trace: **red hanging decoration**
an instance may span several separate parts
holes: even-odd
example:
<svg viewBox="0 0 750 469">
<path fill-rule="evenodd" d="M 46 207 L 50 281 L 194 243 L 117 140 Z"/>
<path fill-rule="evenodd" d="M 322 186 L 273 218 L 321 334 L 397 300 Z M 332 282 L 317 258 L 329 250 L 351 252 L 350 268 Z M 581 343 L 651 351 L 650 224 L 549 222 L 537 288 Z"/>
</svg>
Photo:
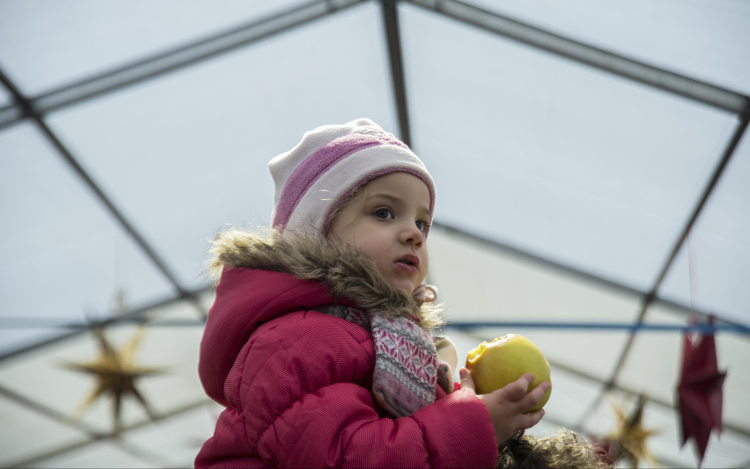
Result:
<svg viewBox="0 0 750 469">
<path fill-rule="evenodd" d="M 715 427 L 720 433 L 722 428 L 722 410 L 723 394 L 722 387 L 727 372 L 718 372 L 715 338 L 713 333 L 707 334 L 694 334 L 685 332 L 682 367 L 680 379 L 677 387 L 678 409 L 681 417 L 682 435 L 682 447 L 691 436 L 695 441 L 699 458 L 699 467 L 702 462 L 711 432 Z M 709 315 L 709 324 L 713 325 L 713 317 Z"/>
</svg>

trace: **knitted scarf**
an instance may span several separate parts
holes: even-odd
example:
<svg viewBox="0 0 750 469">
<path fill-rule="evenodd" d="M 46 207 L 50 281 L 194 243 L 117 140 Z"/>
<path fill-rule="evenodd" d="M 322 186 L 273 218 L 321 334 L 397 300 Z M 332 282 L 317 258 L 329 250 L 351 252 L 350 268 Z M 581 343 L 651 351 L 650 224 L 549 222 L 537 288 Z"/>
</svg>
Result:
<svg viewBox="0 0 750 469">
<path fill-rule="evenodd" d="M 411 320 L 403 317 L 387 318 L 377 315 L 369 315 L 351 307 L 336 305 L 329 305 L 316 310 L 357 324 L 370 332 L 375 343 L 376 361 L 373 376 L 372 391 L 378 403 L 394 417 L 406 416 L 434 402 L 436 395 L 436 384 L 440 384 L 447 394 L 453 391 L 449 365 L 439 361 L 434 343 L 439 337 L 431 337 Z"/>
</svg>

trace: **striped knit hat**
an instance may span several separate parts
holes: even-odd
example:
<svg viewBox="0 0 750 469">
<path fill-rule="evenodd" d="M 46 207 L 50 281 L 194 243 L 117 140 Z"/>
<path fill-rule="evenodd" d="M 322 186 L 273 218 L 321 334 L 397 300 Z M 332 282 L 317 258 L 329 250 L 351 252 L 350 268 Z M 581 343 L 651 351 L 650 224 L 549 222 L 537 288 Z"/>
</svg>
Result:
<svg viewBox="0 0 750 469">
<path fill-rule="evenodd" d="M 275 184 L 272 226 L 282 231 L 287 230 L 326 234 L 331 215 L 360 187 L 377 177 L 394 172 L 405 172 L 415 175 L 425 182 L 430 192 L 430 213 L 434 211 L 435 191 L 433 180 L 422 162 L 405 144 L 370 120 L 363 118 L 341 125 L 325 125 L 305 133 L 300 143 L 291 150 L 277 156 L 270 161 L 269 166 Z"/>
</svg>

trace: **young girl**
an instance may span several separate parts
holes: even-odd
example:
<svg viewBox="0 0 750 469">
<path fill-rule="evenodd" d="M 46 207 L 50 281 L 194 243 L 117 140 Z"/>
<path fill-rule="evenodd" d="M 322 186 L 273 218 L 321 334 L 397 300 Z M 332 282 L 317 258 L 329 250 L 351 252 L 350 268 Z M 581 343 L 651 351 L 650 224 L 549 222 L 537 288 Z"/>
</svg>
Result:
<svg viewBox="0 0 750 469">
<path fill-rule="evenodd" d="M 432 305 L 436 289 L 424 284 L 428 265 L 426 242 L 435 205 L 435 184 L 421 161 L 407 146 L 366 118 L 342 125 L 323 126 L 306 133 L 299 145 L 273 159 L 269 165 L 275 183 L 273 229 L 266 236 L 234 229 L 220 234 L 213 244 L 213 269 L 221 274 L 201 345 L 199 372 L 206 394 L 227 408 L 217 422 L 215 433 L 204 445 L 196 459 L 195 467 L 487 467 L 520 465 L 519 455 L 528 464 L 556 465 L 550 454 L 576 453 L 560 459 L 560 465 L 593 465 L 589 448 L 574 435 L 567 434 L 568 441 L 538 441 L 520 436 L 543 417 L 543 410 L 525 415 L 542 397 L 550 385 L 544 382 L 527 394 L 531 374 L 491 394 L 477 396 L 469 371 L 460 369 L 461 385 L 451 383 L 457 360 L 455 349 L 448 339 L 430 336 L 443 323 L 439 308 Z"/>
</svg>

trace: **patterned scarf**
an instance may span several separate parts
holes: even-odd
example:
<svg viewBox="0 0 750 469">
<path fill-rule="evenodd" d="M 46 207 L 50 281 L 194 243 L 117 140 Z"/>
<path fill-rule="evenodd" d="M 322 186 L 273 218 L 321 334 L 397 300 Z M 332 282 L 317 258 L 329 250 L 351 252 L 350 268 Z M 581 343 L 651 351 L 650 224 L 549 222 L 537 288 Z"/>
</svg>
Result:
<svg viewBox="0 0 750 469">
<path fill-rule="evenodd" d="M 373 394 L 380 405 L 396 418 L 406 416 L 435 401 L 437 382 L 448 394 L 453 390 L 449 364 L 439 362 L 434 342 L 440 337 L 432 338 L 411 319 L 405 317 L 385 318 L 379 315 L 370 315 L 350 307 L 338 305 L 329 305 L 315 310 L 355 323 L 370 332 L 374 340 L 376 357 L 372 388 Z"/>
</svg>

